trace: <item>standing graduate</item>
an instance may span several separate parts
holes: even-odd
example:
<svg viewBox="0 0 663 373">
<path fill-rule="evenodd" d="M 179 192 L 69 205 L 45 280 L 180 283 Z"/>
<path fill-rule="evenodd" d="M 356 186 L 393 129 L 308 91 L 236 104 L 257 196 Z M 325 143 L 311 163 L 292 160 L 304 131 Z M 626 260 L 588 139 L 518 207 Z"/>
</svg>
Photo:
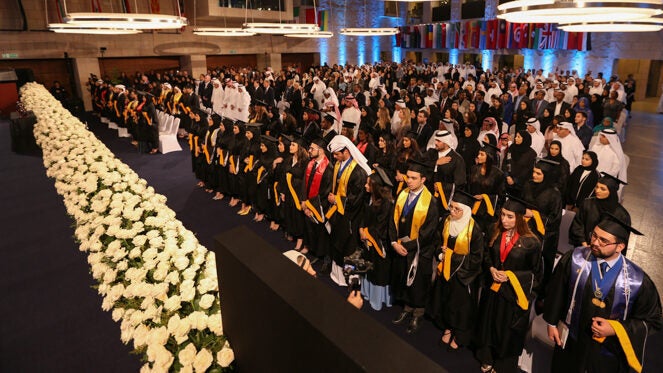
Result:
<svg viewBox="0 0 663 373">
<path fill-rule="evenodd" d="M 265 216 L 271 219 L 273 215 L 273 204 L 272 200 L 274 197 L 271 188 L 273 177 L 273 163 L 277 156 L 277 148 L 278 139 L 265 135 L 261 135 L 260 144 L 260 151 L 261 151 L 255 173 L 255 181 L 254 179 L 255 188 L 253 195 L 255 215 L 253 219 L 256 223 L 264 220 Z"/>
<path fill-rule="evenodd" d="M 597 182 L 601 175 L 597 170 L 598 160 L 596 153 L 592 151 L 585 151 L 582 158 L 581 163 L 573 172 L 569 177 L 564 197 L 567 210 L 576 211 L 581 206 L 585 199 L 591 196 L 593 192 Z"/>
<path fill-rule="evenodd" d="M 404 309 L 392 322 L 397 325 L 402 325 L 409 321 L 407 329 L 408 334 L 414 333 L 419 329 L 429 297 L 435 251 L 439 243 L 439 233 L 437 229 L 439 217 L 437 205 L 432 194 L 425 186 L 427 177 L 432 173 L 432 166 L 412 159 L 408 161 L 407 178 L 407 188 L 400 192 L 396 200 L 393 216 L 390 220 L 389 237 L 393 251 L 392 272 L 391 281 L 394 298 L 404 304 Z"/>
<path fill-rule="evenodd" d="M 351 141 L 343 135 L 336 135 L 328 145 L 328 150 L 332 153 L 335 160 L 332 182 L 332 191 L 326 196 L 331 208 L 325 214 L 331 226 L 331 233 L 332 243 L 331 250 L 332 266 L 331 277 L 334 282 L 341 286 L 347 286 L 343 273 L 344 257 L 355 252 L 359 242 L 357 234 L 363 214 L 363 202 L 366 178 L 371 171 L 366 159 Z"/>
<path fill-rule="evenodd" d="M 442 231 L 442 245 L 437 252 L 440 263 L 438 267 L 437 279 L 435 280 L 428 312 L 438 326 L 444 331 L 441 342 L 451 350 L 456 350 L 461 346 L 468 346 L 472 340 L 473 327 L 476 321 L 476 313 L 478 300 L 476 296 L 478 288 L 477 281 L 482 269 L 482 259 L 484 248 L 483 234 L 481 228 L 472 217 L 472 207 L 475 202 L 475 197 L 458 189 L 450 202 L 450 214 L 445 220 Z"/>
<path fill-rule="evenodd" d="M 305 216 L 302 211 L 301 202 L 305 199 L 304 190 L 304 177 L 308 161 L 307 143 L 302 137 L 291 137 L 289 149 L 290 156 L 289 161 L 283 164 L 285 176 L 285 183 L 281 200 L 283 204 L 284 219 L 286 228 L 286 236 L 289 241 L 295 241 L 296 243 L 294 250 L 298 251 L 302 250 L 305 227 Z"/>
<path fill-rule="evenodd" d="M 301 250 L 303 254 L 310 252 L 315 261 L 324 257 L 327 267 L 330 262 L 330 237 L 328 232 L 325 227 L 326 220 L 325 213 L 330 205 L 327 198 L 332 189 L 333 167 L 326 155 L 327 142 L 322 137 L 316 137 L 310 145 L 308 150 L 310 160 L 306 166 L 303 185 L 304 189 L 303 193 L 302 210 L 304 214 L 309 218 L 305 220 L 304 249 Z"/>
<path fill-rule="evenodd" d="M 388 229 L 393 209 L 393 201 L 392 192 L 393 184 L 389 175 L 381 167 L 375 167 L 375 173 L 368 176 L 365 187 L 367 194 L 364 217 L 362 226 L 359 230 L 359 236 L 367 249 L 364 253 L 364 257 L 373 264 L 373 268 L 364 277 L 361 286 L 361 293 L 369 302 L 372 308 L 378 311 L 382 309 L 383 303 L 387 308 L 392 306 L 392 297 L 389 283 L 391 267 L 391 258 L 394 252 L 390 249 Z"/>
<path fill-rule="evenodd" d="M 556 345 L 552 361 L 551 372 L 619 372 L 642 371 L 643 358 L 647 336 L 661 328 L 662 315 L 660 297 L 654 284 L 646 273 L 622 254 L 630 233 L 642 234 L 613 215 L 605 214 L 592 231 L 589 247 L 579 247 L 565 254 L 557 265 L 546 302 L 544 318 L 548 325 L 548 336 Z"/>
<path fill-rule="evenodd" d="M 219 178 L 218 177 L 218 156 L 216 151 L 217 141 L 223 132 L 220 130 L 222 118 L 217 114 L 213 114 L 208 117 L 208 122 L 210 125 L 204 141 L 204 150 L 207 161 L 205 187 L 206 192 L 211 193 L 217 190 Z"/>
<path fill-rule="evenodd" d="M 243 189 L 242 180 L 243 176 L 239 175 L 242 171 L 243 160 L 242 156 L 248 146 L 248 140 L 245 134 L 246 130 L 245 123 L 240 121 L 235 121 L 233 124 L 232 131 L 234 135 L 235 141 L 228 160 L 229 174 L 229 182 L 231 198 L 229 205 L 234 208 L 241 200 L 242 190 Z"/>
<path fill-rule="evenodd" d="M 234 148 L 235 140 L 233 129 L 233 124 L 230 119 L 224 118 L 219 126 L 219 132 L 216 138 L 216 152 L 217 166 L 215 166 L 215 172 L 218 178 L 216 192 L 215 196 L 212 198 L 215 200 L 222 200 L 225 196 L 231 194 L 230 185 L 230 171 L 229 162 L 232 150 Z"/>
<path fill-rule="evenodd" d="M 261 152 L 260 147 L 260 139 L 262 123 L 250 123 L 246 125 L 247 129 L 245 135 L 247 141 L 247 145 L 243 150 L 240 156 L 241 163 L 240 176 L 240 197 L 242 201 L 241 210 L 236 214 L 241 215 L 248 215 L 252 208 L 254 202 L 255 190 L 255 178 L 257 171 L 256 165 L 259 163 L 259 157 Z"/>
<path fill-rule="evenodd" d="M 483 261 L 483 273 L 490 274 L 488 283 L 493 283 L 489 288 L 483 289 L 476 332 L 477 357 L 481 364 L 481 372 L 518 372 L 518 358 L 522 352 L 529 325 L 531 303 L 535 297 L 539 282 L 542 276 L 542 265 L 540 243 L 536 236 L 531 232 L 524 218 L 527 209 L 526 202 L 509 196 L 501 210 L 500 217 L 493 233 L 487 236 L 488 242 Z"/>
<path fill-rule="evenodd" d="M 483 142 L 484 146 L 480 149 L 476 158 L 476 164 L 472 166 L 468 179 L 468 192 L 474 196 L 475 200 L 472 210 L 474 218 L 481 228 L 482 232 L 490 232 L 494 224 L 497 220 L 497 206 L 501 201 L 505 193 L 505 175 L 497 166 L 498 148 L 490 143 Z"/>
</svg>

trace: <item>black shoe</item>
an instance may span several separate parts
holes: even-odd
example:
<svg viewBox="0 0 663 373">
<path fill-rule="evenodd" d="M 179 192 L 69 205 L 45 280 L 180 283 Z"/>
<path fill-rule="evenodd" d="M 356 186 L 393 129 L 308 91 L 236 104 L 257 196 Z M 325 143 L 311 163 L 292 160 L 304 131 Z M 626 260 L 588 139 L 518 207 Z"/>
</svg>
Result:
<svg viewBox="0 0 663 373">
<path fill-rule="evenodd" d="M 407 334 L 412 334 L 416 332 L 419 328 L 420 326 L 421 318 L 419 317 L 413 317 L 410 322 L 407 329 Z"/>
<path fill-rule="evenodd" d="M 396 325 L 401 325 L 405 323 L 407 319 L 411 316 L 411 313 L 406 311 L 402 311 L 396 318 L 392 320 L 392 323 Z"/>
</svg>

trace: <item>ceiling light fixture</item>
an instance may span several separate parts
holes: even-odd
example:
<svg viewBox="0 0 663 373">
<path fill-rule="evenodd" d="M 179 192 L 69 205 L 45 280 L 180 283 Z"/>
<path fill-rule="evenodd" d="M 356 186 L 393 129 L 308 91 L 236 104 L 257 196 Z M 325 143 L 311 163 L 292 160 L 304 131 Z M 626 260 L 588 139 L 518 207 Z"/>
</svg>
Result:
<svg viewBox="0 0 663 373">
<path fill-rule="evenodd" d="M 559 28 L 567 32 L 655 32 L 663 29 L 663 18 L 649 18 L 645 19 L 641 19 L 630 22 L 612 22 L 590 23 L 578 23 L 560 24 Z"/>
<path fill-rule="evenodd" d="M 263 34 L 275 34 L 277 35 L 301 33 L 307 33 L 318 32 L 319 28 L 317 24 L 283 23 L 243 23 L 243 29 L 251 32 Z"/>
<path fill-rule="evenodd" d="M 128 13 L 68 13 L 64 19 L 66 23 L 79 26 L 92 26 L 98 28 L 146 29 L 179 29 L 187 25 L 187 20 L 185 17 L 169 15 Z"/>
<path fill-rule="evenodd" d="M 318 31 L 316 32 L 304 33 L 300 33 L 284 34 L 285 37 L 298 38 L 330 38 L 334 36 L 333 32 L 322 31 Z"/>
<path fill-rule="evenodd" d="M 193 30 L 193 34 L 200 36 L 213 36 L 232 37 L 230 36 L 238 37 L 253 36 L 257 33 L 250 31 L 240 28 L 222 28 L 204 27 L 200 27 Z"/>
<path fill-rule="evenodd" d="M 340 34 L 344 35 L 353 36 L 380 36 L 395 35 L 400 31 L 396 28 L 344 28 L 340 30 Z"/>
<path fill-rule="evenodd" d="M 514 23 L 569 23 L 592 22 L 612 22 L 633 20 L 663 14 L 663 0 L 646 0 L 642 1 L 622 0 L 589 0 L 585 1 L 569 0 L 517 0 L 498 5 L 498 17 Z"/>
<path fill-rule="evenodd" d="M 48 24 L 48 29 L 56 33 L 77 34 L 107 35 L 127 35 L 138 34 L 142 32 L 142 31 L 134 29 L 116 28 L 101 28 L 94 26 L 82 26 L 69 24 L 57 23 Z"/>
</svg>

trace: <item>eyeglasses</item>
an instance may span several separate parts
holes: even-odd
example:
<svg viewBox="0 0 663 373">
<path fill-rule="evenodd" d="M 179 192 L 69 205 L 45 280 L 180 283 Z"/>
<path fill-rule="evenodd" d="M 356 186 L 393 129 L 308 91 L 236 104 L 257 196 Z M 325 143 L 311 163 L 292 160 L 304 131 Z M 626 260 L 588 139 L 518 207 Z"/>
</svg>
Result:
<svg viewBox="0 0 663 373">
<path fill-rule="evenodd" d="M 620 243 L 618 242 L 609 242 L 606 238 L 600 237 L 593 232 L 591 234 L 591 240 L 590 242 L 598 241 L 598 246 L 603 247 L 610 245 L 614 245 Z"/>
<path fill-rule="evenodd" d="M 449 206 L 449 211 L 458 213 L 463 211 L 462 208 L 455 207 L 453 206 Z"/>
</svg>

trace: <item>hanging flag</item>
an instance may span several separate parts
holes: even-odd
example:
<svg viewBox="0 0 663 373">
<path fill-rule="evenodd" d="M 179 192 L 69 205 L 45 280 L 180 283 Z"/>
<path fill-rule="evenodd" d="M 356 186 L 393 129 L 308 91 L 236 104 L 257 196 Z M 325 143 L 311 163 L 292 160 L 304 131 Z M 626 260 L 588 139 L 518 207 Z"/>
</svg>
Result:
<svg viewBox="0 0 663 373">
<path fill-rule="evenodd" d="M 538 45 L 537 49 L 541 50 L 549 48 L 551 38 L 553 37 L 553 31 L 551 23 L 546 23 L 537 31 L 539 32 Z"/>
<path fill-rule="evenodd" d="M 440 48 L 448 48 L 447 39 L 447 34 L 448 24 L 444 23 L 441 23 L 440 26 L 441 30 L 440 43 Z"/>
<path fill-rule="evenodd" d="M 329 29 L 329 13 L 328 9 L 323 11 L 319 11 L 318 14 L 318 24 L 320 28 L 321 31 L 328 31 Z"/>
<path fill-rule="evenodd" d="M 440 33 L 439 24 L 433 24 L 432 43 L 432 48 L 438 49 L 439 48 Z"/>
<path fill-rule="evenodd" d="M 402 47 L 402 38 L 403 32 L 402 27 L 399 26 L 398 28 L 397 26 L 398 32 L 395 36 L 395 41 L 396 47 Z"/>
<path fill-rule="evenodd" d="M 487 20 L 486 25 L 487 32 L 486 43 L 486 49 L 492 50 L 496 49 L 498 28 L 499 24 L 497 19 Z"/>
<path fill-rule="evenodd" d="M 124 12 L 126 13 L 130 13 L 132 12 L 130 2 L 130 0 L 124 0 L 123 2 Z"/>
<path fill-rule="evenodd" d="M 419 44 L 419 48 L 426 48 L 426 43 L 428 38 L 427 33 L 427 26 L 425 25 L 418 25 L 419 35 L 420 35 Z"/>
<path fill-rule="evenodd" d="M 529 28 L 530 25 L 527 23 L 522 23 L 524 24 L 520 24 L 520 40 L 518 46 L 519 49 L 524 49 L 529 47 L 529 41 L 530 37 Z"/>
<path fill-rule="evenodd" d="M 500 19 L 498 21 L 497 39 L 496 48 L 499 49 L 506 48 L 507 46 L 507 38 L 509 33 L 508 30 L 508 25 L 507 21 Z"/>
<path fill-rule="evenodd" d="M 460 49 L 464 49 L 467 47 L 466 42 L 467 38 L 466 40 L 468 30 L 465 22 L 459 22 L 458 25 L 459 28 L 458 33 L 457 39 L 456 48 Z"/>
<path fill-rule="evenodd" d="M 479 48 L 480 41 L 481 35 L 481 27 L 484 21 L 480 21 L 476 20 L 471 22 L 471 30 L 472 28 L 470 47 L 473 48 Z"/>
<path fill-rule="evenodd" d="M 578 33 L 578 37 L 577 50 L 582 51 L 586 51 L 591 50 L 590 37 L 591 33 L 586 33 L 582 32 L 584 33 Z"/>
<path fill-rule="evenodd" d="M 535 24 L 531 25 L 534 26 L 532 32 L 533 30 L 533 35 L 530 48 L 533 49 L 539 49 L 539 47 L 541 31 L 542 24 Z"/>
<path fill-rule="evenodd" d="M 149 7 L 152 14 L 159 14 L 160 12 L 160 5 L 159 0 L 149 0 Z"/>
<path fill-rule="evenodd" d="M 62 3 L 61 0 L 55 0 L 55 9 L 56 7 L 59 23 L 62 23 L 63 21 L 63 16 L 65 15 L 65 11 Z"/>
<path fill-rule="evenodd" d="M 102 12 L 101 6 L 99 0 L 91 0 L 91 6 L 92 12 L 97 13 Z"/>
<path fill-rule="evenodd" d="M 479 44 L 478 48 L 484 50 L 484 49 L 488 49 L 487 46 L 487 31 L 488 23 L 491 21 L 480 21 L 480 31 Z"/>
<path fill-rule="evenodd" d="M 316 13 L 314 8 L 307 8 L 305 11 L 305 23 L 308 24 L 316 24 Z"/>
<path fill-rule="evenodd" d="M 433 41 L 434 29 L 434 25 L 432 24 L 428 24 L 427 27 L 428 31 L 427 34 L 428 38 L 427 36 L 426 48 L 433 48 Z"/>
<path fill-rule="evenodd" d="M 550 37 L 548 40 L 548 49 L 556 49 L 558 43 L 559 31 L 556 24 L 551 24 L 551 30 Z"/>
<path fill-rule="evenodd" d="M 460 42 L 462 34 L 462 27 L 461 23 L 457 22 L 452 23 L 453 31 L 453 37 L 452 48 L 460 48 Z"/>
<path fill-rule="evenodd" d="M 300 15 L 300 8 L 298 5 L 297 7 L 293 7 L 293 18 L 295 19 L 299 19 Z"/>
</svg>

